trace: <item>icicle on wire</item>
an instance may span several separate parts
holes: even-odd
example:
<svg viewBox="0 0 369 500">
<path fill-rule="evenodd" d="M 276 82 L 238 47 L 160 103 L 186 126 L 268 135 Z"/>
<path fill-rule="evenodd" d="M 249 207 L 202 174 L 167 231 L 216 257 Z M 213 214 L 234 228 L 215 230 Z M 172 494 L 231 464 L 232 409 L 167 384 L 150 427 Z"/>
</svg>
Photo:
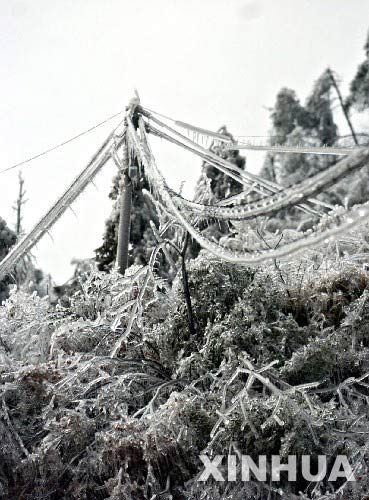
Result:
<svg viewBox="0 0 369 500">
<path fill-rule="evenodd" d="M 10 273 L 14 266 L 23 256 L 29 252 L 32 248 L 50 229 L 53 225 L 76 199 L 96 175 L 109 159 L 111 155 L 111 150 L 118 142 L 119 146 L 123 141 L 126 132 L 125 128 L 122 134 L 118 136 L 117 142 L 115 132 L 116 128 L 108 137 L 95 155 L 88 164 L 42 218 L 36 224 L 31 231 L 14 246 L 7 255 L 0 263 L 0 278 Z"/>
<path fill-rule="evenodd" d="M 246 150 L 265 151 L 283 153 L 309 154 L 324 155 L 333 155 L 344 156 L 348 155 L 358 149 L 356 148 L 345 148 L 326 146 L 321 147 L 317 146 L 304 147 L 300 146 L 276 145 L 271 146 L 269 145 L 253 145 L 250 143 L 245 144 L 233 144 L 230 146 L 225 146 L 225 150 L 238 150 L 242 149 Z"/>
<path fill-rule="evenodd" d="M 315 195 L 334 184 L 347 175 L 367 165 L 369 161 L 369 148 L 365 148 L 357 151 L 351 156 L 344 159 L 320 173 L 303 181 L 292 188 L 287 188 L 282 192 L 255 202 L 250 203 L 244 206 L 228 208 L 201 204 L 184 199 L 183 197 L 175 196 L 174 201 L 194 212 L 200 217 L 214 217 L 220 219 L 226 219 L 241 220 L 252 219 L 259 216 L 267 216 L 280 210 L 289 208 L 306 199 L 310 196 Z"/>
<path fill-rule="evenodd" d="M 252 144 L 251 142 L 241 142 L 243 137 L 268 137 L 266 136 L 235 136 L 235 140 L 233 140 L 229 137 L 218 132 L 214 132 L 207 129 L 192 125 L 188 123 L 174 119 L 160 113 L 141 106 L 146 115 L 153 114 L 164 118 L 172 122 L 177 126 L 185 129 L 187 133 L 191 132 L 196 133 L 203 137 L 206 136 L 210 138 L 216 139 L 223 143 L 230 144 L 224 149 L 235 150 L 244 149 L 288 153 L 331 155 L 340 155 L 345 156 L 352 153 L 357 148 L 350 148 L 326 146 L 309 146 L 295 145 L 289 146 L 284 144 L 266 145 L 259 144 L 259 145 Z M 197 137 L 194 133 L 194 139 Z"/>
<path fill-rule="evenodd" d="M 150 124 L 150 131 L 162 138 L 163 138 L 190 151 L 199 156 L 207 162 L 227 175 L 233 178 L 242 185 L 249 187 L 250 185 L 254 186 L 254 189 L 262 195 L 273 194 L 281 191 L 280 186 L 241 169 L 230 162 L 221 158 L 210 151 L 203 148 L 175 130 L 151 116 L 150 119 L 162 127 L 167 129 L 172 133 L 178 136 L 183 140 L 189 142 L 191 146 L 186 145 L 172 137 L 159 130 Z M 304 205 L 298 205 L 299 209 L 314 215 L 324 215 L 320 212 L 312 209 L 308 206 Z M 309 199 L 308 202 L 316 204 L 316 200 Z M 234 177 L 234 174 L 238 174 L 238 178 Z"/>
<path fill-rule="evenodd" d="M 259 182 L 251 181 L 246 174 L 246 173 L 237 167 L 233 166 L 237 173 L 231 172 L 228 169 L 228 165 L 233 165 L 227 161 L 227 166 L 223 167 L 225 160 L 219 158 L 218 156 L 214 155 L 217 160 L 210 158 L 204 153 L 194 151 L 191 147 L 184 144 L 161 131 L 150 125 L 150 132 L 171 142 L 193 152 L 195 152 L 207 162 L 234 179 L 242 185 L 248 187 L 252 187 L 257 192 L 262 195 L 261 201 L 265 202 L 270 199 L 271 195 L 282 196 L 284 191 L 280 189 L 278 190 L 258 186 Z M 305 212 L 317 216 L 324 215 L 319 211 L 315 210 L 304 204 L 299 203 L 296 207 Z M 245 173 L 245 176 L 240 176 L 239 171 Z M 316 203 L 314 202 L 316 201 L 309 198 L 307 201 Z M 266 196 L 266 190 L 268 196 Z M 193 202 L 187 202 L 190 204 Z"/>
<path fill-rule="evenodd" d="M 210 157 L 218 163 L 220 163 L 234 172 L 238 172 L 242 178 L 252 180 L 254 184 L 264 188 L 269 192 L 274 193 L 281 191 L 281 187 L 277 184 L 245 171 L 230 162 L 221 158 L 210 151 L 205 149 L 166 124 L 156 118 L 151 116 L 150 113 L 144 113 L 144 116 L 146 116 L 160 126 L 167 129 L 167 130 L 196 147 L 203 153 Z M 309 199 L 309 202 L 319 205 L 321 204 L 319 200 Z M 201 156 L 198 151 L 191 151 Z M 184 145 L 180 143 L 176 143 L 183 147 Z M 265 194 L 266 193 L 260 190 L 261 194 Z M 207 158 L 206 161 L 210 161 Z M 220 168 L 215 165 L 216 168 Z"/>
<path fill-rule="evenodd" d="M 288 256 L 297 252 L 330 240 L 340 233 L 366 221 L 369 217 L 369 204 L 366 204 L 356 209 L 352 209 L 346 213 L 346 221 L 341 224 L 319 233 L 311 230 L 303 234 L 303 236 L 294 242 L 281 246 L 277 249 L 272 249 L 252 255 L 251 256 L 240 252 L 232 252 L 209 240 L 196 230 L 187 220 L 177 208 L 172 200 L 166 186 L 165 180 L 157 167 L 151 151 L 146 140 L 146 133 L 144 123 L 141 118 L 139 122 L 140 126 L 141 138 L 144 142 L 140 141 L 130 119 L 128 121 L 128 130 L 134 144 L 137 155 L 143 163 L 152 177 L 157 189 L 161 192 L 162 198 L 184 227 L 198 242 L 203 247 L 219 258 L 230 262 L 248 265 L 254 265 L 272 259 L 277 259 Z"/>
<path fill-rule="evenodd" d="M 294 188 L 288 188 L 276 194 L 274 198 L 270 197 L 265 198 L 256 202 L 244 205 L 242 209 L 228 209 L 229 212 L 211 207 L 195 206 L 191 201 L 181 199 L 182 203 L 186 204 L 187 208 L 192 208 L 196 213 L 206 217 L 232 218 L 240 220 L 254 217 L 251 211 L 256 210 L 259 215 L 267 215 L 275 211 L 295 205 L 305 199 L 312 201 L 309 197 L 320 192 L 336 182 L 346 175 L 364 166 L 366 162 L 366 156 L 369 159 L 367 147 L 355 151 L 351 158 L 347 158 L 335 165 L 311 178 L 307 179 Z M 268 205 L 268 212 L 264 214 L 262 207 Z M 303 186 L 307 186 L 305 192 Z"/>
</svg>

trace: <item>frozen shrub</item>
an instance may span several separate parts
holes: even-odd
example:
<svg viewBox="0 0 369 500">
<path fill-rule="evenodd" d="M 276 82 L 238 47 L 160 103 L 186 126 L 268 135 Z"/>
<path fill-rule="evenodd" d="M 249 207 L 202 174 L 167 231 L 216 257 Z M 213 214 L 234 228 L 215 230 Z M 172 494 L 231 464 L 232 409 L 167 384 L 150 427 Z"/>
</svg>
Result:
<svg viewBox="0 0 369 500">
<path fill-rule="evenodd" d="M 291 263 L 287 282 L 277 268 L 253 269 L 220 263 L 202 252 L 197 259 L 188 263 L 189 286 L 196 331 L 190 336 L 183 284 L 180 273 L 175 277 L 172 288 L 149 267 L 136 266 L 123 278 L 116 273 L 93 272 L 85 275 L 79 291 L 72 296 L 67 307 L 51 306 L 46 299 L 14 290 L 0 311 L 0 404 L 0 490 L 3 498 L 90 500 L 113 499 L 207 499 L 255 498 L 277 500 L 281 488 L 287 497 L 298 498 L 303 490 L 306 498 L 324 499 L 328 486 L 326 480 L 310 488 L 298 469 L 298 482 L 288 484 L 284 478 L 272 488 L 262 483 L 197 483 L 196 478 L 201 469 L 200 454 L 245 453 L 255 458 L 260 454 L 278 454 L 283 458 L 290 454 L 327 454 L 332 461 L 337 454 L 346 453 L 357 475 L 367 476 L 367 380 L 369 370 L 367 273 L 350 264 L 329 272 L 315 271 L 301 282 Z M 359 500 L 367 480 L 357 485 L 338 483 L 329 487 L 337 489 L 341 486 L 348 499 Z"/>
</svg>

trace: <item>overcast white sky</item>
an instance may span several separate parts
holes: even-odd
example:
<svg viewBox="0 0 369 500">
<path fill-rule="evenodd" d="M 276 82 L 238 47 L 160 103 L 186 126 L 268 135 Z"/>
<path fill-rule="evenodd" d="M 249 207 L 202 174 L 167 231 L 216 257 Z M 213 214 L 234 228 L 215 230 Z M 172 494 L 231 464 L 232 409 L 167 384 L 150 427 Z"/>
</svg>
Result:
<svg viewBox="0 0 369 500">
<path fill-rule="evenodd" d="M 143 105 L 187 122 L 214 130 L 225 123 L 233 134 L 248 135 L 267 134 L 270 125 L 268 107 L 272 107 L 277 92 L 283 85 L 295 89 L 301 99 L 305 99 L 315 79 L 329 65 L 341 75 L 344 93 L 364 55 L 363 47 L 369 25 L 369 0 L 73 0 L 1 0 L 0 37 L 1 72 L 0 79 L 0 170 L 76 134 L 124 108 L 137 87 Z M 71 259 L 90 257 L 101 242 L 105 220 L 110 213 L 111 203 L 107 196 L 115 168 L 109 164 L 96 180 L 97 189 L 91 185 L 73 207 L 77 217 L 70 211 L 52 229 L 53 241 L 46 235 L 34 252 L 39 266 L 51 273 L 57 283 L 62 283 L 72 275 Z M 24 216 L 24 229 L 29 230 L 82 168 L 115 124 L 116 120 L 71 144 L 25 166 L 22 171 L 25 178 L 28 201 Z M 186 192 L 190 194 L 201 164 L 197 159 L 157 142 L 154 146 L 158 164 L 166 175 L 171 186 L 177 188 L 182 180 L 186 180 Z M 0 175 L 0 214 L 13 228 L 16 216 L 11 207 L 17 195 L 17 170 Z M 248 154 L 248 168 L 255 172 L 261 166 L 262 154 Z"/>
</svg>

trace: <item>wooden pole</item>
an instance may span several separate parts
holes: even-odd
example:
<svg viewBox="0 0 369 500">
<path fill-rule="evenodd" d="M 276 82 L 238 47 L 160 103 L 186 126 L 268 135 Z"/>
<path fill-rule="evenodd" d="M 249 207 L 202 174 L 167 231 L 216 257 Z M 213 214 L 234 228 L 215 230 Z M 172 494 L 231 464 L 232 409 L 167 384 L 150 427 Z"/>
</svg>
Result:
<svg viewBox="0 0 369 500">
<path fill-rule="evenodd" d="M 131 212 L 132 192 L 132 183 L 129 174 L 129 165 L 127 145 L 123 145 L 123 163 L 121 171 L 121 183 L 120 206 L 120 215 L 118 232 L 117 261 L 118 270 L 120 274 L 124 275 L 125 271 L 128 266 L 128 255 L 130 235 Z"/>
<path fill-rule="evenodd" d="M 351 134 L 356 145 L 358 145 L 359 144 L 351 121 L 348 112 L 347 108 L 344 103 L 343 100 L 339 87 L 330 68 L 328 68 L 328 72 L 333 85 L 335 89 L 343 112 L 351 132 Z"/>
<path fill-rule="evenodd" d="M 189 331 L 192 336 L 196 335 L 196 331 L 194 317 L 191 298 L 188 279 L 188 275 L 186 265 L 186 254 L 188 246 L 190 236 L 188 232 L 186 232 L 183 247 L 181 252 L 182 268 L 182 281 L 186 303 Z"/>
</svg>

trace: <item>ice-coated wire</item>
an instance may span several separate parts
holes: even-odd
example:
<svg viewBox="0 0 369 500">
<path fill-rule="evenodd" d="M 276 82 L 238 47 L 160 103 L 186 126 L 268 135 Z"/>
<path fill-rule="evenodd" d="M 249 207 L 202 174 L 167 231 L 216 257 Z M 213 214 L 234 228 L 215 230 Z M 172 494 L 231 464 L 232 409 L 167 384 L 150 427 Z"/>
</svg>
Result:
<svg viewBox="0 0 369 500">
<path fill-rule="evenodd" d="M 214 166 L 227 175 L 233 178 L 241 184 L 248 187 L 253 186 L 254 190 L 265 196 L 267 194 L 273 194 L 281 191 L 281 187 L 276 184 L 244 170 L 231 163 L 199 145 L 154 117 L 148 115 L 148 118 L 160 126 L 164 128 L 176 135 L 182 140 L 178 140 L 159 130 L 150 123 L 150 131 L 159 136 L 196 154 L 210 164 Z M 306 212 L 306 211 L 314 215 L 322 215 L 322 213 L 312 209 L 306 205 L 298 205 L 297 208 Z M 316 200 L 310 198 L 308 202 L 316 204 Z M 183 141 L 188 142 L 190 146 L 184 143 Z M 233 176 L 238 174 L 238 178 Z"/>
<path fill-rule="evenodd" d="M 222 163 L 226 160 L 217 161 L 207 157 L 206 154 L 197 152 L 197 154 L 207 162 L 227 175 L 231 177 L 244 186 L 251 187 L 255 191 L 262 195 L 263 195 L 262 202 L 268 202 L 265 200 L 269 200 L 271 195 L 279 196 L 283 196 L 284 190 L 280 189 L 278 190 L 262 187 L 260 188 L 258 182 L 252 182 L 248 179 L 243 178 L 239 175 L 228 170 L 228 166 L 224 167 Z M 150 130 L 153 134 L 163 138 L 175 144 L 195 152 L 192 148 L 184 144 L 161 131 L 160 131 L 151 125 Z M 319 216 L 324 215 L 319 211 L 315 210 L 305 204 L 297 203 L 297 207 L 301 210 L 312 215 Z M 316 203 L 316 201 L 310 198 L 306 201 Z M 186 200 L 189 206 L 193 203 L 187 200 Z M 211 217 L 215 217 L 213 211 Z M 248 203 L 242 207 L 247 207 Z M 220 157 L 215 155 L 216 159 Z M 243 171 L 237 167 L 234 167 L 237 169 Z M 180 199 L 182 196 L 178 195 Z"/>
<path fill-rule="evenodd" d="M 140 118 L 140 129 L 142 141 L 140 141 L 134 128 L 132 123 L 129 118 L 128 123 L 128 132 L 137 155 L 146 168 L 156 189 L 165 203 L 178 220 L 194 239 L 196 239 L 201 246 L 219 258 L 230 262 L 248 265 L 254 265 L 272 259 L 279 259 L 329 240 L 335 238 L 338 234 L 366 221 L 369 217 L 369 203 L 348 211 L 344 222 L 321 232 L 317 230 L 313 231 L 308 231 L 295 241 L 279 247 L 276 249 L 271 249 L 253 254 L 248 254 L 240 252 L 233 252 L 211 241 L 205 237 L 190 224 L 186 218 L 176 206 L 166 185 L 165 180 L 157 166 L 146 139 L 146 133 L 144 123 Z"/>
<path fill-rule="evenodd" d="M 111 149 L 119 146 L 123 141 L 125 131 L 117 138 L 115 135 L 115 129 L 104 142 L 98 151 L 93 157 L 88 164 L 52 206 L 48 211 L 36 224 L 30 232 L 15 245 L 0 263 L 0 278 L 11 272 L 15 265 L 23 256 L 29 252 L 32 248 L 52 226 L 76 199 L 83 190 L 96 175 L 109 159 L 111 155 Z"/>
<path fill-rule="evenodd" d="M 252 150 L 276 152 L 283 152 L 303 154 L 338 155 L 345 156 L 352 153 L 356 148 L 350 148 L 326 146 L 290 146 L 281 144 L 279 145 L 256 145 L 249 142 L 235 142 L 225 135 L 211 131 L 207 129 L 195 126 L 185 122 L 180 121 L 145 107 L 141 107 L 146 111 L 152 114 L 163 117 L 165 119 L 169 120 L 177 126 L 199 134 L 220 140 L 221 142 L 230 143 L 225 149 L 232 150 L 237 150 L 241 149 Z M 252 137 L 259 138 L 270 138 L 267 136 L 260 136 L 255 135 L 243 136 L 238 135 L 234 138 L 239 141 L 243 138 L 248 138 Z M 279 137 L 281 136 L 275 135 L 270 137 Z"/>
<path fill-rule="evenodd" d="M 56 145 L 51 147 L 44 151 L 22 161 L 8 167 L 0 171 L 0 174 L 16 168 L 23 165 L 28 163 L 49 153 L 59 148 L 64 146 L 88 133 L 92 131 L 115 118 L 123 113 L 123 110 L 122 110 L 100 122 L 86 130 L 85 130 L 74 136 Z"/>
<path fill-rule="evenodd" d="M 243 220 L 250 219 L 260 216 L 268 216 L 277 211 L 291 207 L 308 198 L 321 192 L 337 182 L 347 175 L 365 166 L 369 163 L 369 148 L 365 148 L 355 151 L 351 156 L 347 157 L 336 164 L 310 178 L 306 179 L 294 187 L 288 188 L 281 192 L 257 201 L 249 203 L 243 206 L 229 208 L 225 207 L 219 207 L 197 203 L 187 200 L 178 195 L 173 199 L 182 206 L 184 206 L 196 214 L 205 218 L 212 217 L 223 219 Z"/>
<path fill-rule="evenodd" d="M 242 179 L 239 175 L 228 170 L 228 168 L 223 166 L 221 161 L 216 161 L 212 159 L 207 157 L 205 154 L 197 152 L 190 147 L 184 144 L 161 131 L 160 131 L 154 127 L 150 126 L 150 130 L 153 134 L 163 138 L 175 144 L 185 148 L 197 154 L 201 157 L 208 163 L 212 165 L 216 168 L 230 177 L 234 179 L 242 185 L 248 187 L 252 187 L 252 189 L 265 197 L 266 194 L 271 195 L 274 191 L 267 188 L 261 187 L 255 182 L 251 183 L 251 181 L 247 179 Z M 310 214 L 319 216 L 323 214 L 305 205 L 298 204 L 298 208 L 303 211 Z M 282 191 L 280 190 L 277 192 L 282 193 Z M 308 201 L 313 201 L 309 199 Z"/>
<path fill-rule="evenodd" d="M 332 155 L 345 156 L 350 154 L 359 148 L 345 148 L 326 146 L 321 147 L 317 146 L 299 146 L 277 145 L 254 145 L 250 143 L 237 143 L 225 147 L 226 150 L 238 150 L 242 149 L 247 150 L 263 151 L 285 153 L 307 154 L 328 155 Z"/>
</svg>

